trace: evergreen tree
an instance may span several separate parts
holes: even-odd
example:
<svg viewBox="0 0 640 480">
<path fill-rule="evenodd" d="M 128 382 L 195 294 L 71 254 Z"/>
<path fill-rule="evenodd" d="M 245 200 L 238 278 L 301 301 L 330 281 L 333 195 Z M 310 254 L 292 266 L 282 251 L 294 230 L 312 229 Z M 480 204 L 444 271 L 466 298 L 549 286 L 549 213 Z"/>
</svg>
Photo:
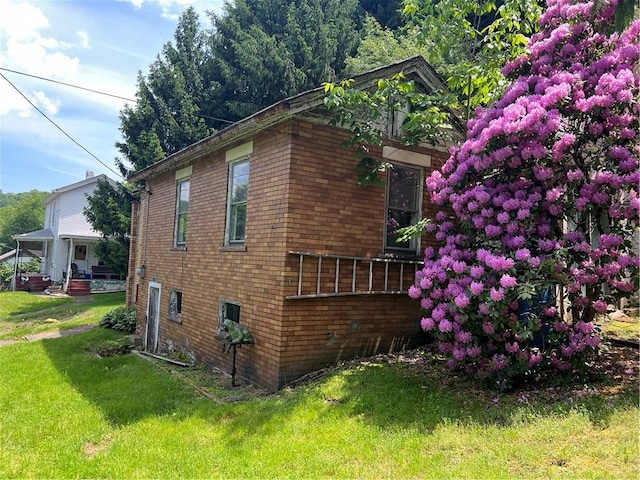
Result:
<svg viewBox="0 0 640 480">
<path fill-rule="evenodd" d="M 211 75 L 218 78 L 221 88 L 217 94 L 223 109 L 221 114 L 232 120 L 238 120 L 286 97 L 317 86 L 328 79 L 332 79 L 344 69 L 345 59 L 354 53 L 359 40 L 358 0 L 238 0 L 232 5 L 226 3 L 223 15 L 211 15 L 216 33 L 210 37 L 213 61 Z"/>
<path fill-rule="evenodd" d="M 149 73 L 146 77 L 139 73 L 138 80 L 137 103 L 133 106 L 125 106 L 120 115 L 121 129 L 123 141 L 115 144 L 123 157 L 116 159 L 119 168 L 125 176 L 133 171 L 137 171 L 207 136 L 214 130 L 212 122 L 205 117 L 203 112 L 209 102 L 212 84 L 204 74 L 205 66 L 209 59 L 205 33 L 201 31 L 198 15 L 191 6 L 180 17 L 174 36 L 174 43 L 170 42 L 166 43 L 161 54 L 150 67 Z"/>
<path fill-rule="evenodd" d="M 402 11 L 402 0 L 360 0 L 360 5 L 363 10 L 376 19 L 376 20 L 383 28 L 391 30 L 399 30 L 404 24 L 401 13 Z"/>
</svg>

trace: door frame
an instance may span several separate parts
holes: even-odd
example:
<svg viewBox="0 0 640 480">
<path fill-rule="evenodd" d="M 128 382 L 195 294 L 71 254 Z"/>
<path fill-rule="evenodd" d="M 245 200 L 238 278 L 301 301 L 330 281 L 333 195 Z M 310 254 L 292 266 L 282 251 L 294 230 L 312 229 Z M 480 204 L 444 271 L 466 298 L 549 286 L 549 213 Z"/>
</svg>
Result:
<svg viewBox="0 0 640 480">
<path fill-rule="evenodd" d="M 160 317 L 160 304 L 162 289 L 161 284 L 156 282 L 149 282 L 148 288 L 146 316 L 144 340 L 144 346 L 145 350 L 148 349 L 150 343 L 148 339 L 150 322 L 154 321 L 154 329 L 153 348 L 152 353 L 156 353 L 158 344 L 159 319 Z M 158 291 L 155 309 L 155 319 L 150 319 L 151 303 L 151 290 L 152 288 Z"/>
</svg>

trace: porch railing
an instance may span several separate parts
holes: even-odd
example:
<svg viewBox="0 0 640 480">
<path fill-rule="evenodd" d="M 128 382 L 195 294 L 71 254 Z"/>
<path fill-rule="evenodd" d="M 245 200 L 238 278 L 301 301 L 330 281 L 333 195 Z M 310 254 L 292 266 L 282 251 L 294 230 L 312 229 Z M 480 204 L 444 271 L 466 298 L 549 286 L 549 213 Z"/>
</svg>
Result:
<svg viewBox="0 0 640 480">
<path fill-rule="evenodd" d="M 297 287 L 295 295 L 284 296 L 288 299 L 298 299 L 361 295 L 386 294 L 407 294 L 407 290 L 415 277 L 415 272 L 424 265 L 422 261 L 394 258 L 361 257 L 304 252 L 290 251 L 289 255 L 298 257 Z"/>
</svg>

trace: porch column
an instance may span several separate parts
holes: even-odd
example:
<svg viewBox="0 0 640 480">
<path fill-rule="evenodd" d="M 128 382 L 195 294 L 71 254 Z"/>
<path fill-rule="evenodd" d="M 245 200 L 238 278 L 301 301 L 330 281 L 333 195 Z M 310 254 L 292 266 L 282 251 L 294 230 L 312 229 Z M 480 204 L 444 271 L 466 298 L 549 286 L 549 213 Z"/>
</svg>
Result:
<svg viewBox="0 0 640 480">
<path fill-rule="evenodd" d="M 69 287 L 71 279 L 72 273 L 71 265 L 72 261 L 73 248 L 74 244 L 73 242 L 73 238 L 69 238 L 69 247 L 66 271 L 67 272 L 65 282 L 65 289 L 64 287 L 65 292 L 68 292 Z"/>
<path fill-rule="evenodd" d="M 16 248 L 16 252 L 14 264 L 14 269 L 12 281 L 12 291 L 16 291 L 16 278 L 18 266 L 18 261 L 20 257 L 20 241 L 16 240 L 17 244 Z"/>
<path fill-rule="evenodd" d="M 41 260 L 41 273 L 45 274 L 49 274 L 49 271 L 47 263 L 48 245 L 48 241 L 46 240 L 44 241 L 43 242 L 43 249 L 42 247 L 43 256 Z"/>
</svg>

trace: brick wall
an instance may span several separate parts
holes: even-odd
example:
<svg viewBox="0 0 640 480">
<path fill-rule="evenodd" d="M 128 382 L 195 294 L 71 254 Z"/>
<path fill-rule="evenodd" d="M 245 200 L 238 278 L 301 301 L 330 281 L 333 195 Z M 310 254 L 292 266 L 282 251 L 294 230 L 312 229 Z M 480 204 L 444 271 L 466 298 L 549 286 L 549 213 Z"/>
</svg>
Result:
<svg viewBox="0 0 640 480">
<path fill-rule="evenodd" d="M 162 284 L 159 333 L 161 349 L 180 348 L 197 359 L 230 371 L 231 356 L 221 353 L 222 344 L 214 338 L 218 324 L 218 306 L 221 299 L 239 302 L 241 306 L 241 323 L 251 329 L 257 345 L 238 348 L 237 373 L 262 386 L 275 389 L 303 374 L 343 358 L 374 353 L 405 346 L 410 338 L 419 335 L 419 305 L 404 295 L 383 295 L 302 300 L 284 300 L 285 296 L 295 293 L 297 282 L 297 259 L 286 252 L 295 250 L 322 253 L 375 257 L 383 252 L 385 189 L 378 187 L 358 187 L 353 154 L 339 147 L 348 134 L 333 128 L 294 120 L 254 136 L 250 164 L 245 251 L 229 251 L 223 247 L 225 229 L 228 167 L 223 151 L 211 153 L 192 164 L 186 248 L 173 248 L 176 184 L 175 171 L 149 178 L 138 209 L 137 236 L 140 240 L 131 250 L 136 256 L 130 267 L 129 303 L 135 304 L 139 320 L 139 333 L 143 334 L 149 280 Z M 169 292 L 172 287 L 183 292 L 181 324 L 167 319 Z M 145 268 L 144 279 L 130 274 L 143 264 Z M 423 215 L 433 215 L 432 206 L 425 200 Z M 406 271 L 404 281 L 405 290 L 412 280 L 412 272 Z M 439 164 L 444 156 L 432 157 L 433 164 Z"/>
<path fill-rule="evenodd" d="M 221 299 L 241 303 L 241 323 L 249 328 L 256 339 L 257 345 L 238 348 L 237 366 L 239 374 L 259 384 L 274 388 L 279 366 L 280 336 L 280 320 L 282 313 L 282 275 L 285 256 L 274 254 L 285 250 L 283 221 L 287 190 L 288 134 L 270 131 L 253 138 L 254 148 L 250 164 L 245 252 L 224 248 L 228 169 L 223 150 L 207 156 L 192 165 L 186 241 L 186 248 L 173 248 L 176 183 L 174 171 L 147 180 L 147 189 L 151 192 L 142 196 L 139 211 L 138 234 L 141 241 L 136 248 L 136 267 L 145 265 L 145 278 L 135 280 L 138 290 L 138 299 L 135 303 L 139 320 L 139 333 L 143 334 L 149 280 L 162 284 L 159 333 L 161 349 L 176 348 L 194 356 L 198 362 L 205 362 L 230 370 L 231 355 L 222 354 L 222 344 L 214 338 L 218 328 L 218 312 Z M 173 288 L 183 292 L 181 323 L 167 319 L 169 292 Z"/>
<path fill-rule="evenodd" d="M 291 167 L 289 202 L 287 213 L 287 250 L 364 257 L 378 257 L 384 255 L 385 203 L 385 187 L 359 187 L 353 152 L 341 148 L 340 144 L 348 138 L 348 132 L 298 121 L 294 126 Z M 286 300 L 283 311 L 282 346 L 279 387 L 308 372 L 345 359 L 402 349 L 424 339 L 419 325 L 420 317 L 419 304 L 405 295 L 380 295 L 355 296 Z M 317 260 L 308 257 L 303 264 L 302 294 L 316 293 Z M 285 295 L 296 295 L 299 268 L 299 257 L 289 254 L 286 266 Z M 324 260 L 321 272 L 321 292 L 332 292 L 335 286 L 335 260 Z M 354 266 L 351 262 L 345 261 L 340 265 L 339 291 L 350 291 Z M 431 155 L 432 168 L 424 169 L 425 178 L 434 167 L 439 168 L 447 157 L 444 153 L 415 149 L 415 151 Z M 374 264 L 372 290 L 383 290 L 384 264 Z M 400 266 L 391 264 L 389 268 L 389 289 L 400 288 Z M 367 285 L 369 273 L 367 264 L 358 264 L 356 275 L 357 285 Z M 433 218 L 437 210 L 425 195 L 422 208 L 423 217 Z M 413 281 L 414 269 L 404 266 L 402 288 L 406 291 Z M 372 156 L 382 158 L 381 149 L 373 148 Z M 421 250 L 432 241 L 423 236 Z"/>
<path fill-rule="evenodd" d="M 291 300 L 286 301 L 283 317 L 283 351 L 281 355 L 279 387 L 307 373 L 343 360 L 402 350 L 425 341 L 419 325 L 419 303 L 411 300 L 408 296 L 389 295 L 333 297 L 313 299 Z"/>
</svg>

